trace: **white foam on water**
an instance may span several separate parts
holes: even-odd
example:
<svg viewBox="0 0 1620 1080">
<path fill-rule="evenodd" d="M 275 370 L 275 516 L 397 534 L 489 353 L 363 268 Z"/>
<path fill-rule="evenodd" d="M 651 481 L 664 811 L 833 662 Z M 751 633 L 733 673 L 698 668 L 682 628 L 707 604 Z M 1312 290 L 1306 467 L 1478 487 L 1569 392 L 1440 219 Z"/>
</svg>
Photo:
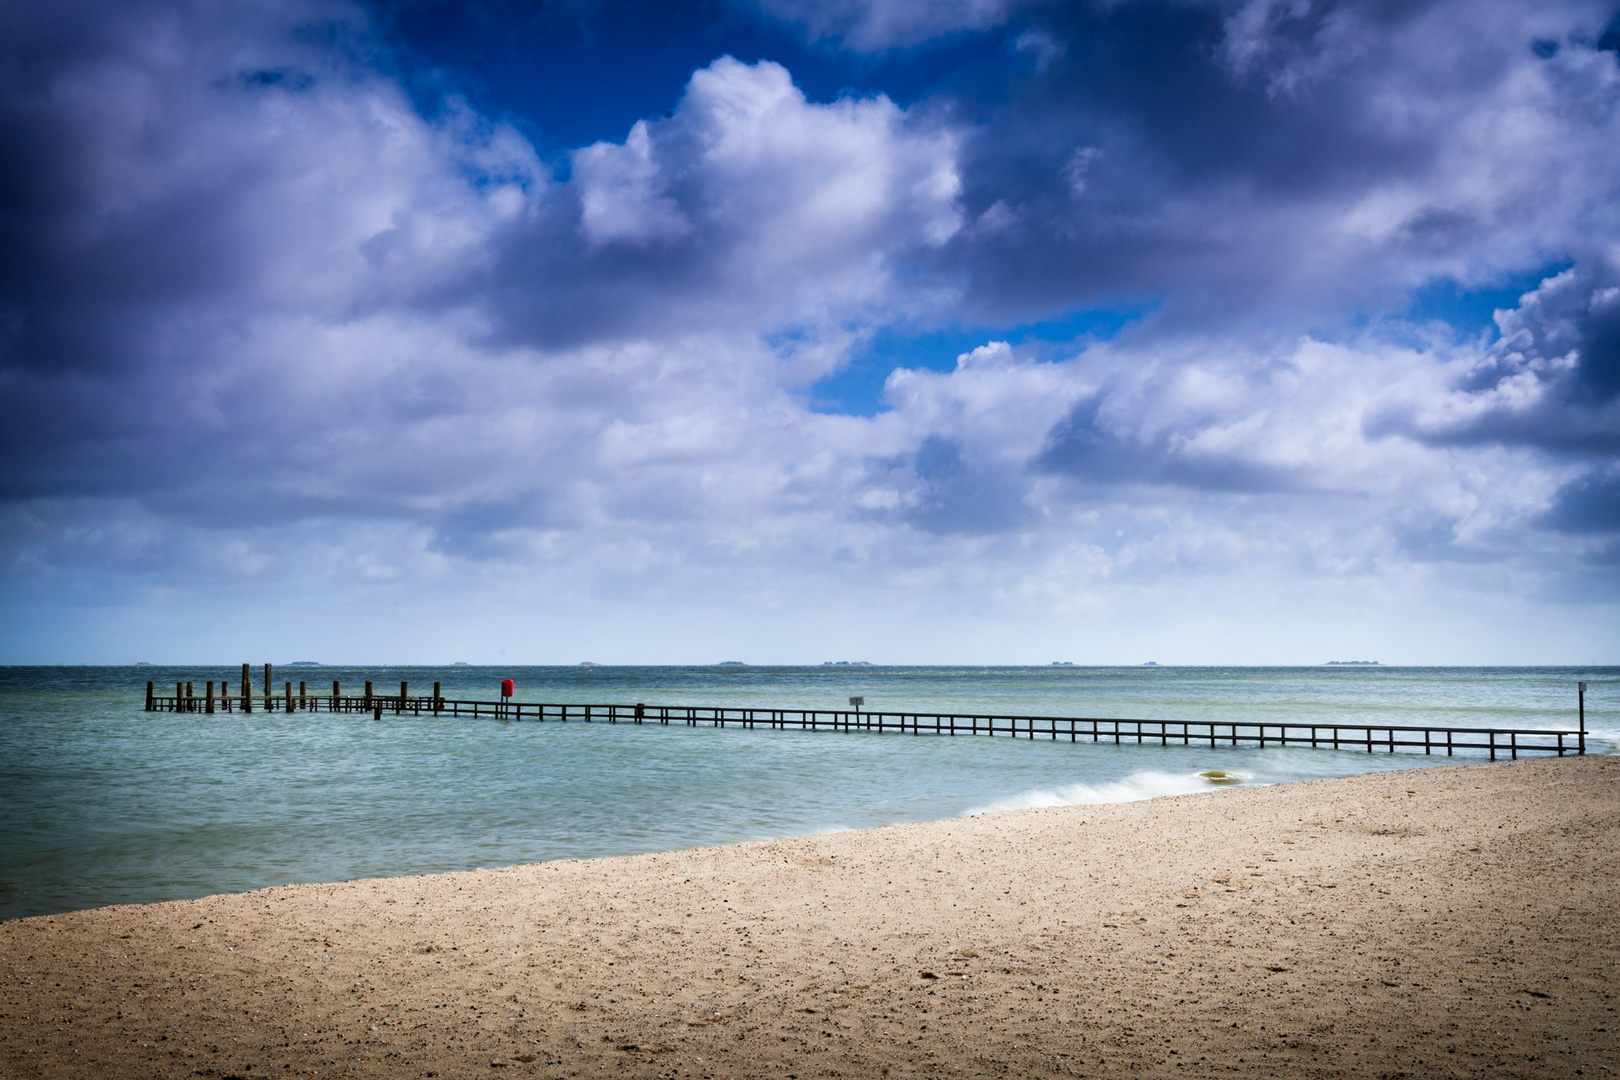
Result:
<svg viewBox="0 0 1620 1080">
<path fill-rule="evenodd" d="M 965 810 L 964 815 L 1008 810 L 1130 802 L 1165 796 L 1182 795 L 1214 791 L 1247 783 L 1251 777 L 1226 770 L 1224 782 L 1215 782 L 1194 772 L 1174 774 L 1156 771 L 1137 772 L 1117 781 L 1095 784 L 1078 783 L 1054 788 L 1039 788 Z"/>
</svg>

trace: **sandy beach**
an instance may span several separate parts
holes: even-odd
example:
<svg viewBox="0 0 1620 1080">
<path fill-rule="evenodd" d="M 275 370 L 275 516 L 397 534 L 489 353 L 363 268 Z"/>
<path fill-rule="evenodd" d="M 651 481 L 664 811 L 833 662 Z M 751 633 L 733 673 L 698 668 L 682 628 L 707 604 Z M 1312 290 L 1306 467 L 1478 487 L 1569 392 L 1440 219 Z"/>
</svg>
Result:
<svg viewBox="0 0 1620 1080">
<path fill-rule="evenodd" d="M 432 876 L 297 886 L 190 901 L 113 908 L 0 923 L 0 1073 L 7 1077 L 355 1076 L 760 1077 L 1243 1075 L 1268 1076 L 1596 1076 L 1620 1074 L 1620 758 L 1593 757 L 1412 770 L 1122 804 L 1024 811 L 706 849 Z"/>
</svg>

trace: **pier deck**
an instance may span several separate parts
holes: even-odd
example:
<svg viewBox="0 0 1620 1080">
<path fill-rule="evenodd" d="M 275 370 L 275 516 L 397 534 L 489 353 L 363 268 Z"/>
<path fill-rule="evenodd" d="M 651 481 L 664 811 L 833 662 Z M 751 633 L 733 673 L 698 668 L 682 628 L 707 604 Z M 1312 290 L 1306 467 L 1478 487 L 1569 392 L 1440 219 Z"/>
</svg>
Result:
<svg viewBox="0 0 1620 1080">
<path fill-rule="evenodd" d="M 310 694 L 303 683 L 296 694 L 289 681 L 280 695 L 253 697 L 252 693 L 214 697 L 212 682 L 200 697 L 182 683 L 174 696 L 157 696 L 149 683 L 146 711 L 183 712 L 319 712 L 422 717 L 485 718 L 509 721 L 660 724 L 947 736 L 982 736 L 1096 743 L 1267 747 L 1298 746 L 1383 753 L 1447 754 L 1482 751 L 1495 761 L 1499 754 L 1514 759 L 1522 754 L 1585 755 L 1584 709 L 1580 728 L 1567 730 L 1256 721 L 1249 722 L 902 712 L 677 705 L 544 703 L 504 699 L 495 701 L 446 698 L 438 694 L 411 696 L 404 684 L 399 694 L 355 693 Z"/>
</svg>

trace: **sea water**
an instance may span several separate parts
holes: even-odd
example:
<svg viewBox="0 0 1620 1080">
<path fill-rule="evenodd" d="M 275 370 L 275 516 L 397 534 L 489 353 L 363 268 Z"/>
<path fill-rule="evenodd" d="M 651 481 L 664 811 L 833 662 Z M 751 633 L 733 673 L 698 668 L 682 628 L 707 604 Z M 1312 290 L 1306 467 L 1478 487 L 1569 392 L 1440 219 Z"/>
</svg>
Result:
<svg viewBox="0 0 1620 1080">
<path fill-rule="evenodd" d="M 0 918 L 245 890 L 272 885 L 424 873 L 660 850 L 941 818 L 1003 809 L 1107 802 L 1229 789 L 1197 775 L 1212 769 L 1235 775 L 1241 786 L 1453 763 L 1460 758 L 1289 748 L 1218 748 L 866 733 L 480 719 L 325 713 L 145 713 L 145 681 L 170 694 L 178 680 L 239 682 L 240 668 L 110 668 L 0 668 Z M 842 709 L 858 694 L 868 710 L 1112 717 L 1173 720 L 1573 729 L 1577 680 L 1587 680 L 1588 752 L 1620 750 L 1620 668 L 1320 668 L 633 667 L 277 668 L 276 692 L 288 678 L 326 694 L 335 678 L 352 695 L 371 677 L 380 693 L 428 693 L 437 679 L 447 697 L 495 699 L 501 678 L 513 677 L 522 701 Z"/>
</svg>

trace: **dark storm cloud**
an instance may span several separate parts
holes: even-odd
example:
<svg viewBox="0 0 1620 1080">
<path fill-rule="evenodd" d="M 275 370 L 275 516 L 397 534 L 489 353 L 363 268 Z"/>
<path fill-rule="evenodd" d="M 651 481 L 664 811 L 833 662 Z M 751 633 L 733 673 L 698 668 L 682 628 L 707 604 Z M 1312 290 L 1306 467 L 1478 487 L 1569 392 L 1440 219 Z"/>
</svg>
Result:
<svg viewBox="0 0 1620 1080">
<path fill-rule="evenodd" d="M 937 436 L 928 436 L 910 460 L 918 482 L 914 504 L 903 514 L 906 521 L 927 532 L 949 535 L 990 535 L 1011 532 L 1028 523 L 1032 514 L 1021 498 L 1028 486 L 1018 474 L 998 473 L 969 466 L 963 459 L 961 445 L 951 440 Z"/>
<path fill-rule="evenodd" d="M 1163 484 L 1198 490 L 1233 492 L 1276 492 L 1302 487 L 1302 482 L 1285 469 L 1244 460 L 1239 456 L 1202 456 L 1176 451 L 1176 431 L 1158 431 L 1137 439 L 1116 430 L 1102 415 L 1105 399 L 1100 395 L 1079 403 L 1049 434 L 1046 446 L 1032 464 L 1037 470 L 1061 474 L 1089 484 Z"/>
<path fill-rule="evenodd" d="M 1003 82 L 957 90 L 956 107 L 974 122 L 963 155 L 964 207 L 972 223 L 948 248 L 971 303 L 987 315 L 1018 318 L 1133 296 L 1172 297 L 1172 309 L 1212 320 L 1241 312 L 1323 311 L 1398 301 L 1399 291 L 1432 276 L 1490 274 L 1542 252 L 1582 245 L 1575 218 L 1612 229 L 1613 209 L 1600 201 L 1571 208 L 1565 179 L 1512 158 L 1521 153 L 1584 160 L 1578 171 L 1595 181 L 1613 177 L 1614 155 L 1587 142 L 1613 129 L 1615 90 L 1610 54 L 1594 52 L 1607 12 L 1597 5 L 1575 4 L 1530 13 L 1519 5 L 1435 1 L 1426 3 L 1159 3 L 1030 5 L 1013 27 L 1050 43 L 1043 64 L 1014 52 Z M 1539 55 L 1532 45 L 1550 35 L 1563 43 L 1552 55 Z"/>
<path fill-rule="evenodd" d="M 1438 445 L 1499 444 L 1535 446 L 1561 454 L 1611 456 L 1620 451 L 1620 272 L 1607 259 L 1593 258 L 1542 283 L 1515 307 L 1496 313 L 1500 339 L 1454 381 L 1456 396 L 1445 409 L 1416 405 L 1377 418 L 1368 427 L 1375 434 L 1399 431 Z"/>
<path fill-rule="evenodd" d="M 1620 532 L 1620 475 L 1602 473 L 1583 477 L 1560 488 L 1550 508 L 1538 522 L 1545 527 L 1576 534 Z"/>
</svg>

